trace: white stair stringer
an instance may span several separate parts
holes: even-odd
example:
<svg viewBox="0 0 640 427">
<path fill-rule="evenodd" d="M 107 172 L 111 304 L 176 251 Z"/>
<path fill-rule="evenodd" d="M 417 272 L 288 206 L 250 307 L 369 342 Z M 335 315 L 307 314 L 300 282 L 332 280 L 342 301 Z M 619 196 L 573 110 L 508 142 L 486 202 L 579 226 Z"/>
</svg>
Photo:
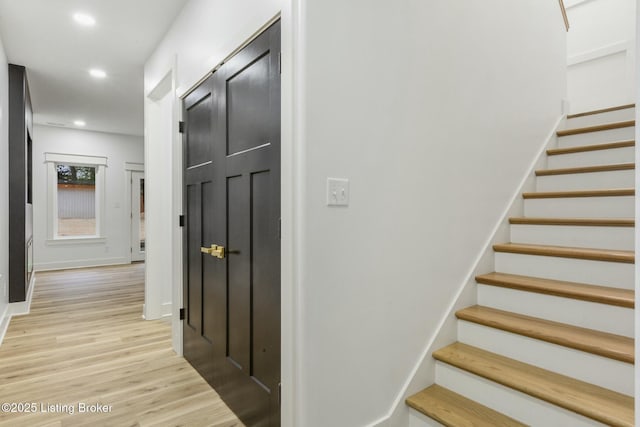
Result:
<svg viewBox="0 0 640 427">
<path fill-rule="evenodd" d="M 632 168 L 626 170 L 622 170 L 595 172 L 539 176 L 536 179 L 536 190 L 540 192 L 557 191 L 586 190 L 621 188 L 633 188 L 635 184 L 635 172 Z"/>
<path fill-rule="evenodd" d="M 548 320 L 633 338 L 634 334 L 634 309 L 594 302 L 530 292 L 490 285 L 478 284 L 478 305 Z"/>
<path fill-rule="evenodd" d="M 458 320 L 458 341 L 470 345 L 554 372 L 625 394 L 633 396 L 634 388 L 634 365 L 620 361 L 517 334 L 463 320 Z"/>
<path fill-rule="evenodd" d="M 510 253 L 499 253 L 495 253 L 495 271 L 503 273 L 544 278 L 588 284 L 614 287 L 625 289 L 634 289 L 634 264 L 604 261 L 596 261 L 580 259 Z"/>
<path fill-rule="evenodd" d="M 442 362 L 436 361 L 436 383 L 479 403 L 534 427 L 560 427 L 564 426 L 583 427 L 604 426 L 604 425 L 588 418 L 520 392 Z"/>
<path fill-rule="evenodd" d="M 604 197 L 576 197 L 554 198 L 533 198 L 524 200 L 524 213 L 526 217 L 548 217 L 571 218 L 575 217 L 586 218 L 630 218 L 635 216 L 634 196 L 608 196 Z"/>
<path fill-rule="evenodd" d="M 554 225 L 511 224 L 510 229 L 510 242 L 519 243 L 545 245 L 622 250 L 634 250 L 634 227 L 611 226 Z"/>
<path fill-rule="evenodd" d="M 571 135 L 561 136 L 558 137 L 558 148 L 565 148 L 587 145 L 607 143 L 620 140 L 631 140 L 635 138 L 635 130 L 633 126 L 619 128 Z"/>
</svg>

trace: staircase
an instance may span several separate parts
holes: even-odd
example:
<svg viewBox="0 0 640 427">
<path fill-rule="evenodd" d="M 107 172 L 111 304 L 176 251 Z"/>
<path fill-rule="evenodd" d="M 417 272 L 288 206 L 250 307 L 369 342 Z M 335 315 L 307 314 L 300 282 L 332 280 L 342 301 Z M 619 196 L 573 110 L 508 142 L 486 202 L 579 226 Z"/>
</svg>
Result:
<svg viewBox="0 0 640 427">
<path fill-rule="evenodd" d="M 405 400 L 412 409 L 410 426 L 520 426 L 569 427 L 603 425 L 634 426 L 634 166 L 634 105 L 627 105 L 569 116 L 564 130 L 557 131 L 557 148 L 547 150 L 547 169 L 536 171 L 536 192 L 524 193 L 524 217 L 510 218 L 511 242 L 494 245 L 496 271 L 477 276 L 477 305 L 457 311 L 458 341 L 433 353 L 436 363 L 436 383 Z"/>
</svg>

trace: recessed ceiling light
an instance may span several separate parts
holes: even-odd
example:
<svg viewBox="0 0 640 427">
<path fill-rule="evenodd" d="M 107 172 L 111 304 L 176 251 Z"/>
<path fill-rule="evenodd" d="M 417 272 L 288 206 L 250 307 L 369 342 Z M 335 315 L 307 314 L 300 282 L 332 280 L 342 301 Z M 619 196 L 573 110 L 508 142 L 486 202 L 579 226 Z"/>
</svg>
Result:
<svg viewBox="0 0 640 427">
<path fill-rule="evenodd" d="M 98 69 L 92 69 L 90 70 L 89 71 L 90 75 L 96 78 L 105 78 L 106 76 L 106 72 L 102 70 Z"/>
<path fill-rule="evenodd" d="M 91 16 L 87 14 L 83 13 L 76 13 L 73 15 L 73 19 L 79 24 L 85 26 L 94 26 L 96 22 L 94 18 Z"/>
<path fill-rule="evenodd" d="M 85 121 L 81 120 L 75 120 L 74 123 L 74 125 L 80 127 L 84 127 L 86 125 Z"/>
</svg>

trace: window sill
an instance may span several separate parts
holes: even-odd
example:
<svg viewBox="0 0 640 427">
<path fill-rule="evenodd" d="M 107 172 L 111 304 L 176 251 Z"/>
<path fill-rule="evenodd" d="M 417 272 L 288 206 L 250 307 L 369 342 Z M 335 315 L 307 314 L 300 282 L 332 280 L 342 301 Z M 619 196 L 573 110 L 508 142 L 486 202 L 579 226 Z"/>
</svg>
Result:
<svg viewBox="0 0 640 427">
<path fill-rule="evenodd" d="M 46 246 L 60 246 L 71 245 L 94 244 L 99 244 L 106 243 L 106 238 L 102 237 L 91 236 L 89 237 L 74 237 L 64 238 L 46 239 Z"/>
</svg>

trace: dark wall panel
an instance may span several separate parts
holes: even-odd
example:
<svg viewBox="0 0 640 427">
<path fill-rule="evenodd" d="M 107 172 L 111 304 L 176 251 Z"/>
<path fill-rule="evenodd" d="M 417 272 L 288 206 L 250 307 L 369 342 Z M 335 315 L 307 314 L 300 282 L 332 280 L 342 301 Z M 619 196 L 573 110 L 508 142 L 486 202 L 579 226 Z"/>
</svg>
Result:
<svg viewBox="0 0 640 427">
<path fill-rule="evenodd" d="M 32 113 L 25 67 L 9 64 L 9 71 L 9 163 L 9 302 L 20 302 L 26 299 L 30 275 L 27 268 L 28 261 L 28 249 L 32 236 L 32 228 L 31 221 L 26 220 L 27 212 L 31 212 L 31 208 L 28 204 L 31 180 L 30 135 L 32 131 Z"/>
</svg>

